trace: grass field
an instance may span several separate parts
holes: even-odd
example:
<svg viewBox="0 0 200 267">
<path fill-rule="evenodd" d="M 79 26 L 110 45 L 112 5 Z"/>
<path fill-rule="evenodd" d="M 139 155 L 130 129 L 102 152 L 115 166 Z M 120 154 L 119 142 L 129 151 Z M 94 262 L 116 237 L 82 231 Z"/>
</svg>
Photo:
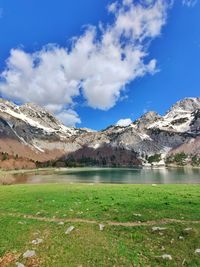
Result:
<svg viewBox="0 0 200 267">
<path fill-rule="evenodd" d="M 83 266 L 185 266 L 200 266 L 200 254 L 194 252 L 200 247 L 200 186 L 196 185 L 88 185 L 82 184 L 64 185 L 36 185 L 0 186 L 0 266 L 16 266 L 16 262 L 22 263 L 26 266 L 54 266 L 58 267 Z M 24 259 L 22 254 L 28 250 L 35 250 L 36 256 Z M 43 242 L 34 246 L 31 242 L 39 237 Z M 75 226 L 74 230 L 68 234 L 64 234 L 69 226 Z M 163 254 L 171 254 L 172 260 L 162 259 Z M 156 232 L 151 229 L 156 226 L 167 228 Z M 102 232 L 99 228 L 99 223 L 106 225 Z"/>
</svg>

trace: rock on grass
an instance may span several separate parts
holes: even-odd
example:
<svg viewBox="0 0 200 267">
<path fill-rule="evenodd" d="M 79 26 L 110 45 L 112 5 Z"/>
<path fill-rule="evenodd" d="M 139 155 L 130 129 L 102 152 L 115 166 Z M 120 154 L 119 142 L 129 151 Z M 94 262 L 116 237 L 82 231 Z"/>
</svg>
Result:
<svg viewBox="0 0 200 267">
<path fill-rule="evenodd" d="M 28 250 L 23 254 L 23 258 L 28 258 L 36 256 L 36 254 L 34 250 Z"/>
<path fill-rule="evenodd" d="M 33 243 L 31 244 L 37 245 L 43 242 L 43 239 L 37 238 L 31 242 Z"/>
<path fill-rule="evenodd" d="M 104 224 L 99 224 L 99 230 L 102 231 L 104 230 L 105 226 Z"/>
<path fill-rule="evenodd" d="M 156 257 L 158 258 L 162 258 L 164 260 L 170 260 L 171 261 L 172 260 L 172 256 L 168 254 L 163 254 L 163 255 Z"/>
<path fill-rule="evenodd" d="M 58 225 L 64 225 L 64 222 L 59 222 Z"/>
<path fill-rule="evenodd" d="M 134 213 L 133 215 L 137 217 L 141 217 L 143 215 L 141 214 Z"/>
<path fill-rule="evenodd" d="M 193 228 L 189 227 L 184 229 L 185 232 L 189 232 L 193 230 Z"/>
<path fill-rule="evenodd" d="M 74 226 L 70 226 L 65 232 L 65 234 L 68 234 L 76 228 Z"/>
<path fill-rule="evenodd" d="M 16 262 L 16 266 L 19 267 L 25 267 L 25 265 L 19 262 Z"/>
<path fill-rule="evenodd" d="M 152 227 L 152 231 L 154 232 L 167 230 L 166 229 L 168 228 L 160 227 Z"/>
</svg>

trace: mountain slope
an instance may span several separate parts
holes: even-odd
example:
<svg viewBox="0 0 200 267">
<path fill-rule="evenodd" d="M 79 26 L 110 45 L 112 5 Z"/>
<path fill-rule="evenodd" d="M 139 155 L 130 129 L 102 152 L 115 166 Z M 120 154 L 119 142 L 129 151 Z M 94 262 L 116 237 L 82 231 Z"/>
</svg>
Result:
<svg viewBox="0 0 200 267">
<path fill-rule="evenodd" d="M 163 117 L 152 111 L 147 113 L 127 127 L 115 126 L 111 126 L 104 130 L 97 132 L 84 129 L 79 129 L 65 126 L 46 110 L 34 104 L 30 103 L 20 106 L 18 106 L 8 101 L 0 99 L 0 152 L 4 155 L 8 155 L 4 163 L 0 162 L 0 168 L 7 160 L 7 158 L 12 159 L 15 163 L 19 158 L 32 162 L 46 162 L 50 160 L 58 160 L 67 161 L 70 159 L 74 161 L 104 165 L 140 165 L 148 157 L 155 154 L 162 154 L 162 158 L 173 152 L 186 152 L 189 154 L 200 155 L 199 147 L 200 129 L 200 98 L 187 98 L 175 103 Z"/>
</svg>

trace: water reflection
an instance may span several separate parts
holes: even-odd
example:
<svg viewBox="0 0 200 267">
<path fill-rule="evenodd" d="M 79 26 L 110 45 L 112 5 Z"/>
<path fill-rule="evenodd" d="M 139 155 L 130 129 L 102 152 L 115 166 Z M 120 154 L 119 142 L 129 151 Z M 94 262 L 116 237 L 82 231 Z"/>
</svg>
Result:
<svg viewBox="0 0 200 267">
<path fill-rule="evenodd" d="M 125 168 L 84 168 L 80 169 L 70 169 L 59 171 L 46 171 L 27 173 L 20 173 L 12 175 L 3 180 L 10 181 L 15 184 L 30 184 L 53 183 L 107 183 L 130 184 L 167 184 L 176 183 L 174 184 L 186 183 L 195 184 L 200 183 L 200 169 L 184 168 L 172 168 L 144 169 L 139 169 L 135 168 L 131 169 Z"/>
</svg>

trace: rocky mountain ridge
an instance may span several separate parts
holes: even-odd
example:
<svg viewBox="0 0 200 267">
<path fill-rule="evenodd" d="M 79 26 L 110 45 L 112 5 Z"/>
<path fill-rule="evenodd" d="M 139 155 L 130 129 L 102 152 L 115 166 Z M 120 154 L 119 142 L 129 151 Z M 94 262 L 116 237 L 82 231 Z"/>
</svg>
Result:
<svg viewBox="0 0 200 267">
<path fill-rule="evenodd" d="M 128 126 L 124 127 L 118 126 L 111 126 L 101 131 L 96 132 L 91 130 L 74 128 L 65 126 L 50 113 L 43 108 L 31 103 L 19 106 L 3 99 L 0 100 L 0 152 L 4 155 L 9 155 L 6 157 L 16 164 L 18 158 L 33 162 L 41 162 L 56 161 L 69 162 L 69 160 L 86 164 L 111 165 L 122 165 L 127 166 L 144 164 L 147 158 L 156 154 L 161 154 L 161 160 L 173 153 L 187 152 L 189 154 L 200 156 L 200 98 L 185 98 L 172 106 L 166 114 L 162 116 L 153 111 L 148 112 Z M 3 165 L 8 161 L 4 159 Z"/>
</svg>

